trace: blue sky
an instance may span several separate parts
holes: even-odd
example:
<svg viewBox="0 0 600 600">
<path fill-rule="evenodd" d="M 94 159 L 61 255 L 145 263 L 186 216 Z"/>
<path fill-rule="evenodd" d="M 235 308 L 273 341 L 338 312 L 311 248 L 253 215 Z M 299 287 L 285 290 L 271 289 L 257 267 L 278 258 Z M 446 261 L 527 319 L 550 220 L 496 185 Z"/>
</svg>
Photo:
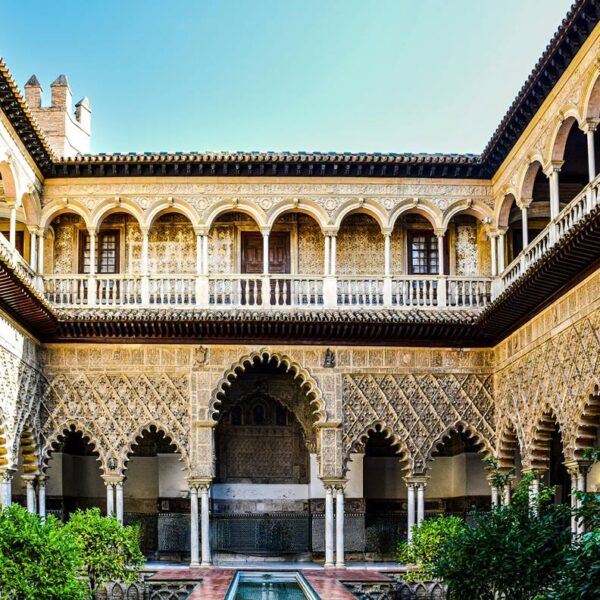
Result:
<svg viewBox="0 0 600 600">
<path fill-rule="evenodd" d="M 45 98 L 49 102 L 50 84 L 60 72 L 68 75 L 75 100 L 88 95 L 93 107 L 92 151 L 292 150 L 430 152 L 481 152 L 568 10 L 572 0 L 51 0 L 0 0 L 0 52 L 20 87 L 35 72 L 44 88 Z"/>
</svg>

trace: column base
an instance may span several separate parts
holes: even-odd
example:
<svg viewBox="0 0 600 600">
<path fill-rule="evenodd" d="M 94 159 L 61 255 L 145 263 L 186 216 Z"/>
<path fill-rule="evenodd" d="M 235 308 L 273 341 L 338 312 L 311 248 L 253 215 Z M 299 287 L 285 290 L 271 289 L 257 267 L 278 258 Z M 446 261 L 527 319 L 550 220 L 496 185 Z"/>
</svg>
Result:
<svg viewBox="0 0 600 600">
<path fill-rule="evenodd" d="M 336 563 L 335 568 L 338 569 L 345 569 L 345 563 Z"/>
<path fill-rule="evenodd" d="M 213 566 L 212 562 L 203 562 L 198 566 L 205 567 L 211 567 Z"/>
<path fill-rule="evenodd" d="M 189 568 L 199 568 L 201 566 L 199 562 L 192 562 L 189 564 Z"/>
<path fill-rule="evenodd" d="M 333 563 L 325 563 L 324 566 L 324 568 L 329 569 L 335 568 L 336 565 Z"/>
</svg>

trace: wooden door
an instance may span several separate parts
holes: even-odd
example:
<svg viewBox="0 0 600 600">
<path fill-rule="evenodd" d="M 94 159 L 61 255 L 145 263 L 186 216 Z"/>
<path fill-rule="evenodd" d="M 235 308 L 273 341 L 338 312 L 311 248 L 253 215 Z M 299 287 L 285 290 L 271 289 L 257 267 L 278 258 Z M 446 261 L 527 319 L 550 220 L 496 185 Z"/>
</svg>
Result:
<svg viewBox="0 0 600 600">
<path fill-rule="evenodd" d="M 263 273 L 263 237 L 261 233 L 255 232 L 242 232 L 241 245 L 242 249 L 241 260 L 241 269 L 243 274 L 255 274 L 259 275 Z M 290 232 L 272 232 L 269 237 L 269 274 L 286 274 L 291 272 L 290 247 Z M 289 303 L 289 281 L 279 281 L 279 303 Z M 242 303 L 261 304 L 260 293 L 257 298 L 247 296 L 247 291 L 251 292 L 250 288 L 246 289 L 245 282 L 242 282 Z M 275 303 L 275 290 L 276 284 L 273 280 L 271 284 L 271 304 Z M 287 289 L 287 295 L 283 291 Z"/>
</svg>

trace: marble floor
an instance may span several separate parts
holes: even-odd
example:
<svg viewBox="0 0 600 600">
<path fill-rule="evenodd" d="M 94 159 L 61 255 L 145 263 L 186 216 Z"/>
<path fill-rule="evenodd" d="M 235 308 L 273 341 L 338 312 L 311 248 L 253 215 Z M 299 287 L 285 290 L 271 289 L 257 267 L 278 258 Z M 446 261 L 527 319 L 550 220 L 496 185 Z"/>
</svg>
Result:
<svg viewBox="0 0 600 600">
<path fill-rule="evenodd" d="M 240 565 L 222 566 L 207 568 L 191 568 L 182 565 L 159 563 L 147 563 L 146 570 L 154 572 L 148 579 L 152 580 L 187 581 L 198 581 L 198 585 L 190 597 L 190 600 L 223 600 L 235 574 L 239 570 L 288 570 L 301 571 L 305 578 L 322 600 L 353 600 L 354 596 L 343 586 L 343 581 L 379 581 L 384 582 L 390 580 L 381 572 L 402 571 L 401 566 L 393 563 L 356 563 L 344 569 L 324 569 L 321 565 L 314 563 L 279 563 L 260 563 L 255 566 L 244 563 Z"/>
</svg>

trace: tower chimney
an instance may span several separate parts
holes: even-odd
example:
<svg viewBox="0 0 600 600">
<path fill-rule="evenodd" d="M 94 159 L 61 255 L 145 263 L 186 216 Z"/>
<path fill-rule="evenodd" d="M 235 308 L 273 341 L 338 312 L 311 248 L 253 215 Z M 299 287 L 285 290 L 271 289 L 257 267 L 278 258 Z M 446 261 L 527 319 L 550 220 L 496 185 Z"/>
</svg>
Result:
<svg viewBox="0 0 600 600">
<path fill-rule="evenodd" d="M 25 93 L 25 99 L 27 103 L 30 108 L 40 108 L 42 100 L 42 88 L 35 74 L 29 78 L 24 87 Z"/>
<path fill-rule="evenodd" d="M 91 107 L 89 99 L 87 97 L 83 97 L 75 106 L 75 115 L 76 119 L 84 130 L 89 133 L 91 132 Z"/>
</svg>

